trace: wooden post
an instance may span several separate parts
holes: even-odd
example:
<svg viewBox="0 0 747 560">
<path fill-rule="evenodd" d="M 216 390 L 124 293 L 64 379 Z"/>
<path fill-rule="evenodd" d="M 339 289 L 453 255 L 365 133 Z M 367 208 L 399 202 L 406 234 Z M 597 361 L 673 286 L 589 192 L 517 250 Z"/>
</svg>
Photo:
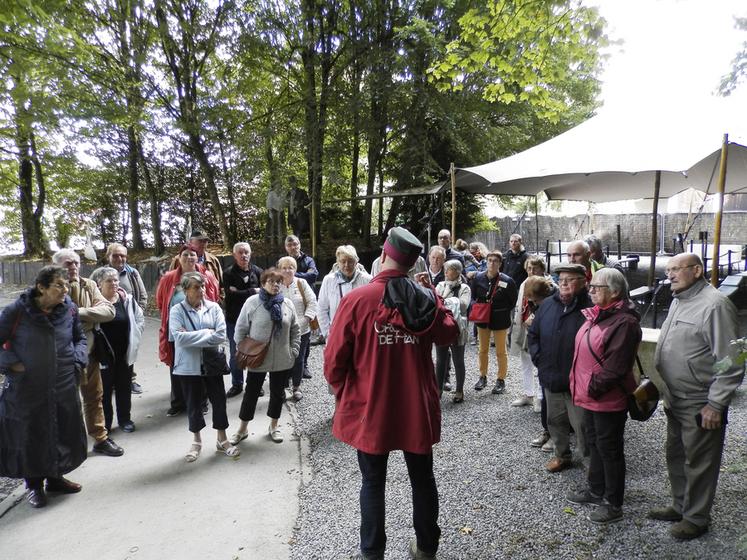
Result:
<svg viewBox="0 0 747 560">
<path fill-rule="evenodd" d="M 539 222 L 538 203 L 538 199 L 536 194 L 534 197 L 535 223 L 536 235 L 536 251 L 538 254 L 540 249 L 539 236 Z"/>
<path fill-rule="evenodd" d="M 711 272 L 711 285 L 718 288 L 719 276 L 719 254 L 723 207 L 728 154 L 728 134 L 724 134 L 721 153 L 718 184 L 719 202 L 718 211 L 716 215 L 714 230 L 714 242 Z"/>
<path fill-rule="evenodd" d="M 621 228 L 620 224 L 616 224 L 617 244 L 617 257 L 619 261 L 622 258 L 621 243 Z"/>
<path fill-rule="evenodd" d="M 655 273 L 657 245 L 658 223 L 658 208 L 661 180 L 661 171 L 656 171 L 655 179 L 653 205 L 652 232 L 650 250 L 650 267 L 648 277 L 648 285 L 650 288 L 654 287 L 655 281 Z"/>
<path fill-rule="evenodd" d="M 453 161 L 450 166 L 451 188 L 451 234 L 452 244 L 456 241 L 456 191 L 455 168 Z"/>
</svg>

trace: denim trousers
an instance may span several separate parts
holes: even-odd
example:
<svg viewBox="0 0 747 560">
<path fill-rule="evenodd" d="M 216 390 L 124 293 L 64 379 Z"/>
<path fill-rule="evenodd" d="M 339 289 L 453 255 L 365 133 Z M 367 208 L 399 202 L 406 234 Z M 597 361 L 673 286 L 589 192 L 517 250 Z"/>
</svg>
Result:
<svg viewBox="0 0 747 560">
<path fill-rule="evenodd" d="M 360 492 L 361 524 L 360 532 L 361 540 L 361 551 L 365 554 L 382 554 L 386 546 L 385 519 L 385 494 L 388 454 L 380 455 L 369 454 L 358 450 L 357 455 L 362 477 L 362 484 Z M 435 554 L 438 548 L 441 531 L 437 523 L 439 508 L 437 488 L 433 472 L 433 454 L 416 454 L 404 451 L 404 456 L 411 484 L 413 504 L 413 524 L 419 549 L 429 554 Z"/>
<path fill-rule="evenodd" d="M 612 506 L 621 507 L 623 503 L 626 469 L 624 453 L 624 434 L 627 417 L 627 410 L 610 412 L 600 412 L 584 409 L 584 428 L 586 432 L 586 440 L 590 453 L 588 476 L 589 488 L 593 494 L 603 496 Z"/>
<path fill-rule="evenodd" d="M 303 373 L 306 366 L 306 357 L 309 346 L 311 332 L 308 332 L 300 337 L 300 351 L 290 371 L 290 376 L 292 379 L 292 383 L 295 388 L 301 385 Z"/>
</svg>

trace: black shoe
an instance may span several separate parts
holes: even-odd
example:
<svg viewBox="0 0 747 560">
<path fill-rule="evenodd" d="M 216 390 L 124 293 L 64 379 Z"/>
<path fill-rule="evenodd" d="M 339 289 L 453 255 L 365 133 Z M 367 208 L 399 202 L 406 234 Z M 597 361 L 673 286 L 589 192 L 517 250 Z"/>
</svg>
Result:
<svg viewBox="0 0 747 560">
<path fill-rule="evenodd" d="M 131 421 L 127 421 L 121 424 L 120 425 L 120 429 L 121 428 L 123 432 L 129 433 L 134 432 L 136 428 L 134 422 Z"/>
<path fill-rule="evenodd" d="M 589 504 L 600 505 L 604 502 L 603 496 L 598 496 L 594 494 L 588 489 L 585 489 L 577 491 L 570 491 L 567 495 L 567 500 L 571 503 L 579 505 Z"/>
<path fill-rule="evenodd" d="M 111 438 L 107 438 L 107 439 L 101 442 L 97 443 L 93 446 L 93 451 L 109 456 L 114 457 L 122 456 L 124 454 L 124 450 L 114 442 Z"/>
<path fill-rule="evenodd" d="M 500 379 L 498 379 L 494 387 L 491 392 L 493 393 L 491 394 L 502 394 L 505 390 L 505 384 L 504 380 Z"/>
<path fill-rule="evenodd" d="M 226 398 L 231 398 L 240 394 L 243 390 L 241 385 L 232 385 L 226 393 Z"/>
<path fill-rule="evenodd" d="M 57 478 L 47 478 L 46 489 L 47 492 L 56 492 L 66 494 L 71 494 L 80 492 L 83 487 L 79 484 L 68 480 L 63 477 Z"/>
<path fill-rule="evenodd" d="M 173 417 L 178 415 L 184 412 L 183 408 L 176 407 L 172 407 L 167 411 L 166 416 L 169 417 Z"/>
<path fill-rule="evenodd" d="M 303 379 L 312 379 L 312 375 L 309 373 L 308 369 L 304 369 L 302 376 Z"/>
<path fill-rule="evenodd" d="M 143 391 L 141 385 L 138 383 L 133 381 L 131 384 L 131 393 L 136 394 L 142 394 Z"/>
<path fill-rule="evenodd" d="M 36 508 L 41 508 L 47 506 L 47 497 L 42 487 L 37 489 L 29 489 L 26 495 L 26 498 L 31 507 Z"/>
<path fill-rule="evenodd" d="M 474 386 L 474 390 L 479 391 L 483 390 L 487 385 L 487 378 L 482 376 L 481 375 L 478 381 Z"/>
</svg>

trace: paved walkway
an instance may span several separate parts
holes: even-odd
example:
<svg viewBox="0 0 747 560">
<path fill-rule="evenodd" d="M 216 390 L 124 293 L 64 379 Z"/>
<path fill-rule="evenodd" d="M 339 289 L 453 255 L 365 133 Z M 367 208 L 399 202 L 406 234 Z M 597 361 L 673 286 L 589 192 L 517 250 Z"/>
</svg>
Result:
<svg viewBox="0 0 747 560">
<path fill-rule="evenodd" d="M 126 450 L 124 457 L 114 458 L 94 454 L 68 477 L 84 486 L 78 495 L 52 496 L 46 509 L 34 510 L 22 500 L 0 517 L 0 558 L 17 560 L 53 558 L 57 560 L 148 559 L 287 559 L 298 508 L 298 491 L 301 480 L 300 440 L 294 435 L 288 408 L 284 409 L 280 425 L 286 441 L 278 445 L 267 438 L 266 398 L 260 399 L 255 421 L 250 424 L 250 437 L 241 444 L 242 454 L 236 461 L 214 452 L 215 430 L 203 429 L 203 454 L 195 463 L 187 464 L 183 457 L 192 441 L 184 414 L 171 419 L 164 416 L 169 402 L 168 369 L 157 361 L 157 321 L 148 317 L 137 367 L 144 394 L 133 396 L 133 420 L 137 426 L 135 433 L 127 434 L 115 428 L 110 436 Z M 237 397 L 227 401 L 231 434 L 238 425 L 238 411 L 241 399 Z M 5 500 L 17 500 L 24 495 L 20 488 Z"/>
</svg>

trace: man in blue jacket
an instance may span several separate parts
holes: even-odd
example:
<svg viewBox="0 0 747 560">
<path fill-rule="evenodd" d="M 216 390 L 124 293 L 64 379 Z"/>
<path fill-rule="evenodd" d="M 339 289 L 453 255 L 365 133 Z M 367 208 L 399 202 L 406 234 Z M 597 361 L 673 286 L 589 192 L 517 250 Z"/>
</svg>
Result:
<svg viewBox="0 0 747 560">
<path fill-rule="evenodd" d="M 545 393 L 548 429 L 555 447 L 555 456 L 546 465 L 547 470 L 554 473 L 571 466 L 570 431 L 572 426 L 577 438 L 577 449 L 586 456 L 586 447 L 583 432 L 583 411 L 573 404 L 570 392 L 569 378 L 573 360 L 575 336 L 585 320 L 580 310 L 592 306 L 586 283 L 586 270 L 583 265 L 570 263 L 556 267 L 559 289 L 554 295 L 544 300 L 538 309 L 528 333 L 528 345 L 532 360 L 538 371 L 539 380 Z"/>
</svg>

